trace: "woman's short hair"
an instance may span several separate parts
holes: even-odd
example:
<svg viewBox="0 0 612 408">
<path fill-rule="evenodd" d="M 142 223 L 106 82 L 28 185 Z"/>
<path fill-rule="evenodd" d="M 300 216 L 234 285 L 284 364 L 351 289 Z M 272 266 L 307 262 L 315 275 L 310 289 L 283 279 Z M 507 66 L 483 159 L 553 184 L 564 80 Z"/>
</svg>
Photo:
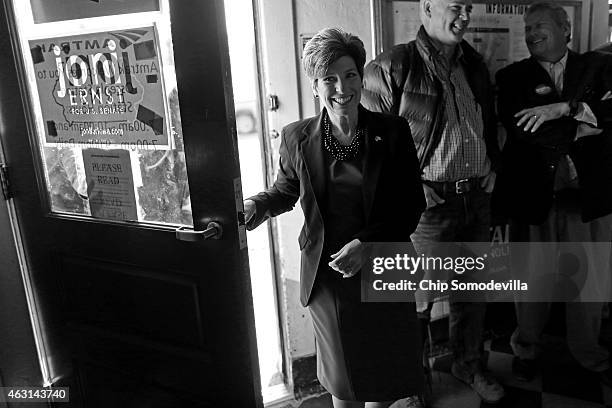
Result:
<svg viewBox="0 0 612 408">
<path fill-rule="evenodd" d="M 544 11 L 548 12 L 551 17 L 559 27 L 567 27 L 570 34 L 567 35 L 566 40 L 569 43 L 571 39 L 571 23 L 568 15 L 565 9 L 561 5 L 554 3 L 550 1 L 536 1 L 529 6 L 525 13 L 525 17 L 535 12 Z"/>
<path fill-rule="evenodd" d="M 329 66 L 343 56 L 349 56 L 354 60 L 356 67 L 361 78 L 363 78 L 363 72 L 366 59 L 366 53 L 363 42 L 356 36 L 339 28 L 327 28 L 320 31 L 316 34 L 307 43 L 303 51 L 302 62 L 303 67 L 307 76 L 312 80 L 322 76 L 327 72 Z"/>
</svg>

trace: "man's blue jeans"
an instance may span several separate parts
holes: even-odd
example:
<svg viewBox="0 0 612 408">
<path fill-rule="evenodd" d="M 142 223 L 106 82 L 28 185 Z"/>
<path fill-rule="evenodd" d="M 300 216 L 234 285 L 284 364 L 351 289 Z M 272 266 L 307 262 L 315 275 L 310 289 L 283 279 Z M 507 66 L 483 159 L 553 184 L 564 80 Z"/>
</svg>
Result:
<svg viewBox="0 0 612 408">
<path fill-rule="evenodd" d="M 412 234 L 411 239 L 418 254 L 424 253 L 431 244 L 437 242 L 488 242 L 490 238 L 490 224 L 491 220 L 490 201 L 490 195 L 479 188 L 460 195 L 449 195 L 442 197 L 446 202 L 427 209 L 422 215 L 416 231 Z M 486 306 L 486 302 L 455 302 L 452 297 L 448 300 L 450 304 L 449 327 L 449 339 L 455 362 L 468 374 L 473 374 L 481 369 L 480 365 L 482 353 L 482 337 Z"/>
</svg>

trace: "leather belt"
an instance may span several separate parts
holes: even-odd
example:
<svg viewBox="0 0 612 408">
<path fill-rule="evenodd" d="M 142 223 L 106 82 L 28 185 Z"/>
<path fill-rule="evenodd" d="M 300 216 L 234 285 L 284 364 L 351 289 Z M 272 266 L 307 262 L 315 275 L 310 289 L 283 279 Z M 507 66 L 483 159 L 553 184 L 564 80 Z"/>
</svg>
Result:
<svg viewBox="0 0 612 408">
<path fill-rule="evenodd" d="M 478 177 L 463 179 L 451 182 L 441 182 L 429 181 L 425 180 L 424 183 L 429 186 L 433 188 L 437 193 L 441 193 L 443 195 L 461 195 L 469 192 L 475 190 L 481 190 L 480 184 L 482 178 Z"/>
</svg>

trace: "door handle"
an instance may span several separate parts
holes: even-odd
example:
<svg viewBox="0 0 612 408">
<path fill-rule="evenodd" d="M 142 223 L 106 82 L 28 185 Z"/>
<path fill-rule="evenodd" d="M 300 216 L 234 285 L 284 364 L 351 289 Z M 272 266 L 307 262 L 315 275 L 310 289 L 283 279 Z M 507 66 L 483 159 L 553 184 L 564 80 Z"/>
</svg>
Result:
<svg viewBox="0 0 612 408">
<path fill-rule="evenodd" d="M 207 224 L 207 228 L 202 231 L 197 231 L 183 227 L 177 228 L 175 232 L 177 240 L 192 242 L 209 239 L 220 239 L 222 235 L 223 231 L 222 225 L 217 222 L 213 221 Z"/>
</svg>

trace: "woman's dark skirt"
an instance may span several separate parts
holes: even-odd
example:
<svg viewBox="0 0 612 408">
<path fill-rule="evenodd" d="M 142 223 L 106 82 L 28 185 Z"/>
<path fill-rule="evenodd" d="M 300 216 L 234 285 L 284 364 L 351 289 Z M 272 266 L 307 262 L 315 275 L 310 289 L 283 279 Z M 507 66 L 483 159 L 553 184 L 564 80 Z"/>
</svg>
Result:
<svg viewBox="0 0 612 408">
<path fill-rule="evenodd" d="M 317 355 L 317 373 L 319 381 L 333 396 L 342 400 L 357 401 L 390 401 L 421 393 L 423 388 L 422 345 L 421 336 L 414 303 L 361 303 L 360 274 L 346 279 L 336 272 L 327 267 L 321 267 L 319 271 L 309 306 L 314 327 Z"/>
</svg>

